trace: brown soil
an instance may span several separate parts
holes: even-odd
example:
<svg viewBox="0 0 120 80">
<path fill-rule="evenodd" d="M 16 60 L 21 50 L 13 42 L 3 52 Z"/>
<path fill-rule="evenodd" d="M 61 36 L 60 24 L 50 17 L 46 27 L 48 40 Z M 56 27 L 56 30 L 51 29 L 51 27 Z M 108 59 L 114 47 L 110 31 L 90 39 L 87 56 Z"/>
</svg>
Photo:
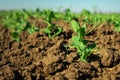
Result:
<svg viewBox="0 0 120 80">
<path fill-rule="evenodd" d="M 59 25 L 63 27 L 63 32 L 58 36 L 52 39 L 49 39 L 45 34 L 41 32 L 37 32 L 31 35 L 28 34 L 30 33 L 24 32 L 20 35 L 21 41 L 19 42 L 12 41 L 10 36 L 10 32 L 7 28 L 6 30 L 1 24 L 0 27 L 0 80 L 120 80 L 120 33 L 113 31 L 113 26 L 105 22 L 103 23 L 92 32 L 85 37 L 88 41 L 96 43 L 98 48 L 99 48 L 96 52 L 92 53 L 88 58 L 88 62 L 79 61 L 79 56 L 74 49 L 69 50 L 68 54 L 63 46 L 68 44 L 71 38 L 74 33 L 73 32 L 70 28 L 70 25 L 62 20 L 59 21 L 54 21 L 53 23 L 57 25 Z M 34 22 L 39 28 L 43 28 L 46 27 L 46 24 L 42 22 L 38 21 Z M 90 28 L 92 27 L 87 27 Z"/>
</svg>

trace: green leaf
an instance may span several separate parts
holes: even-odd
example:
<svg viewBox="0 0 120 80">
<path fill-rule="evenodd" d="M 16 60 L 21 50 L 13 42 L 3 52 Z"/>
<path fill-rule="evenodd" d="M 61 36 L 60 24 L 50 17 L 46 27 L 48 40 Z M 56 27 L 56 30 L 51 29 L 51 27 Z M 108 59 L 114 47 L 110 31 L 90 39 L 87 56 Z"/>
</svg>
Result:
<svg viewBox="0 0 120 80">
<path fill-rule="evenodd" d="M 48 25 L 44 30 L 45 33 L 47 34 L 51 34 L 53 29 L 55 28 L 55 26 L 50 24 L 48 24 Z"/>
<path fill-rule="evenodd" d="M 78 46 L 79 48 L 81 44 L 82 46 L 82 43 L 80 41 L 78 36 L 73 36 L 72 39 L 71 45 L 78 48 Z"/>
<path fill-rule="evenodd" d="M 81 38 L 79 39 L 83 39 L 86 33 L 86 26 L 84 25 L 83 24 L 82 29 L 81 27 L 78 31 L 78 36 Z"/>
<path fill-rule="evenodd" d="M 79 29 L 80 31 L 80 25 L 74 20 L 71 21 L 71 26 L 73 30 L 74 30 L 77 34 Z"/>
<path fill-rule="evenodd" d="M 51 29 L 48 27 L 44 29 L 44 31 L 46 34 L 50 34 L 51 33 Z"/>
</svg>

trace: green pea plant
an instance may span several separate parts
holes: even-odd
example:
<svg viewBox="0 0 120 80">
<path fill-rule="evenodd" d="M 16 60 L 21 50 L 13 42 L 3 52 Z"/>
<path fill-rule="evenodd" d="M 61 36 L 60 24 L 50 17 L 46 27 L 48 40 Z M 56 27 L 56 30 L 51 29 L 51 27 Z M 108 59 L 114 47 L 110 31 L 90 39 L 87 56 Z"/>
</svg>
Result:
<svg viewBox="0 0 120 80">
<path fill-rule="evenodd" d="M 46 11 L 47 16 L 46 17 L 45 21 L 43 22 L 47 23 L 47 27 L 42 31 L 45 33 L 50 37 L 48 38 L 52 38 L 55 37 L 61 33 L 63 29 L 61 27 L 57 26 L 54 24 L 52 24 L 52 19 L 55 18 L 55 15 L 53 11 L 47 10 L 49 11 Z"/>
<path fill-rule="evenodd" d="M 80 56 L 80 60 L 83 61 L 87 62 L 87 58 L 91 53 L 91 52 L 95 50 L 93 50 L 96 46 L 96 44 L 92 44 L 88 45 L 86 40 L 84 38 L 86 34 L 86 27 L 84 24 L 81 28 L 79 24 L 79 23 L 74 20 L 71 21 L 71 26 L 74 31 L 76 34 L 75 36 L 72 36 L 71 45 L 72 46 L 77 49 L 77 52 Z"/>
</svg>

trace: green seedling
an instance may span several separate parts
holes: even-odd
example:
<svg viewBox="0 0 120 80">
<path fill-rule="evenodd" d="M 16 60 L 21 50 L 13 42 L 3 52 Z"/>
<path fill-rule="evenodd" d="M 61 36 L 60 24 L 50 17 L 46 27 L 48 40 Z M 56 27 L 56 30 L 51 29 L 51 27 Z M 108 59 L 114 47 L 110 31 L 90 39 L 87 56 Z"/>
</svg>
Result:
<svg viewBox="0 0 120 80">
<path fill-rule="evenodd" d="M 43 12 L 47 15 L 45 17 L 44 15 L 45 21 L 43 22 L 47 23 L 48 26 L 42 31 L 47 34 L 49 37 L 50 38 L 56 37 L 58 35 L 62 32 L 62 28 L 59 27 L 53 24 L 52 23 L 52 19 L 55 18 L 54 12 L 50 10 L 47 10 Z"/>
<path fill-rule="evenodd" d="M 77 52 L 80 56 L 80 60 L 85 61 L 87 61 L 87 58 L 93 50 L 93 48 L 97 45 L 95 44 L 88 45 L 87 42 L 84 38 L 86 34 L 85 35 L 86 31 L 86 26 L 85 25 L 81 27 L 80 26 L 75 20 L 72 20 L 71 22 L 71 26 L 74 31 L 75 31 L 76 35 L 72 37 L 71 45 L 78 50 L 77 51 Z"/>
<path fill-rule="evenodd" d="M 62 28 L 61 28 L 57 26 L 48 24 L 50 25 L 46 26 L 48 27 L 44 29 L 44 31 L 49 37 L 50 38 L 56 37 L 58 35 L 62 32 Z"/>
</svg>

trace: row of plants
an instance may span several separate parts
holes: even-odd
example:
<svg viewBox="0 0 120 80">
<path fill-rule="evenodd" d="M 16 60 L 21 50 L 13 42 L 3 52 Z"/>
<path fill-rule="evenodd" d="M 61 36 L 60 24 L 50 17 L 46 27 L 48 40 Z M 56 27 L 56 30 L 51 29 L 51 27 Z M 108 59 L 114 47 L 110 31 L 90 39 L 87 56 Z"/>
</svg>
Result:
<svg viewBox="0 0 120 80">
<path fill-rule="evenodd" d="M 87 58 L 92 52 L 96 46 L 96 44 L 88 44 L 87 40 L 84 39 L 85 36 L 91 32 L 99 25 L 103 22 L 105 21 L 114 25 L 115 26 L 115 30 L 120 31 L 120 17 L 116 14 L 117 15 L 113 14 L 93 13 L 89 12 L 91 11 L 85 10 L 84 10 L 80 13 L 74 13 L 69 9 L 67 9 L 63 12 L 56 12 L 50 9 L 46 10 L 41 10 L 37 8 L 35 11 L 29 10 L 24 10 L 26 9 L 13 11 L 10 14 L 6 15 L 5 16 L 3 20 L 3 24 L 6 28 L 10 29 L 11 33 L 12 39 L 18 42 L 20 41 L 19 35 L 24 31 L 28 31 L 31 34 L 38 31 L 43 31 L 50 39 L 55 37 L 59 35 L 64 30 L 61 27 L 56 25 L 52 23 L 53 20 L 57 20 L 61 19 L 71 24 L 71 29 L 77 34 L 74 36 L 72 36 L 71 41 L 71 45 L 67 47 L 69 48 L 76 48 L 77 50 L 77 52 L 80 56 L 80 60 L 85 61 L 87 61 Z M 47 25 L 47 27 L 42 30 L 43 29 L 40 29 L 36 26 L 28 21 L 29 17 L 34 17 L 36 19 L 42 18 L 43 20 Z M 85 25 L 80 26 L 76 19 L 81 18 L 82 16 L 84 24 Z M 94 26 L 90 29 L 92 30 L 86 31 L 86 30 L 86 23 Z"/>
<path fill-rule="evenodd" d="M 19 36 L 21 32 L 26 31 L 27 31 L 31 34 L 39 30 L 35 25 L 28 22 L 28 15 L 23 11 L 16 11 L 12 12 L 12 14 L 7 15 L 4 17 L 3 24 L 6 28 L 10 29 L 12 38 L 13 40 L 20 41 L 20 40 Z"/>
</svg>

